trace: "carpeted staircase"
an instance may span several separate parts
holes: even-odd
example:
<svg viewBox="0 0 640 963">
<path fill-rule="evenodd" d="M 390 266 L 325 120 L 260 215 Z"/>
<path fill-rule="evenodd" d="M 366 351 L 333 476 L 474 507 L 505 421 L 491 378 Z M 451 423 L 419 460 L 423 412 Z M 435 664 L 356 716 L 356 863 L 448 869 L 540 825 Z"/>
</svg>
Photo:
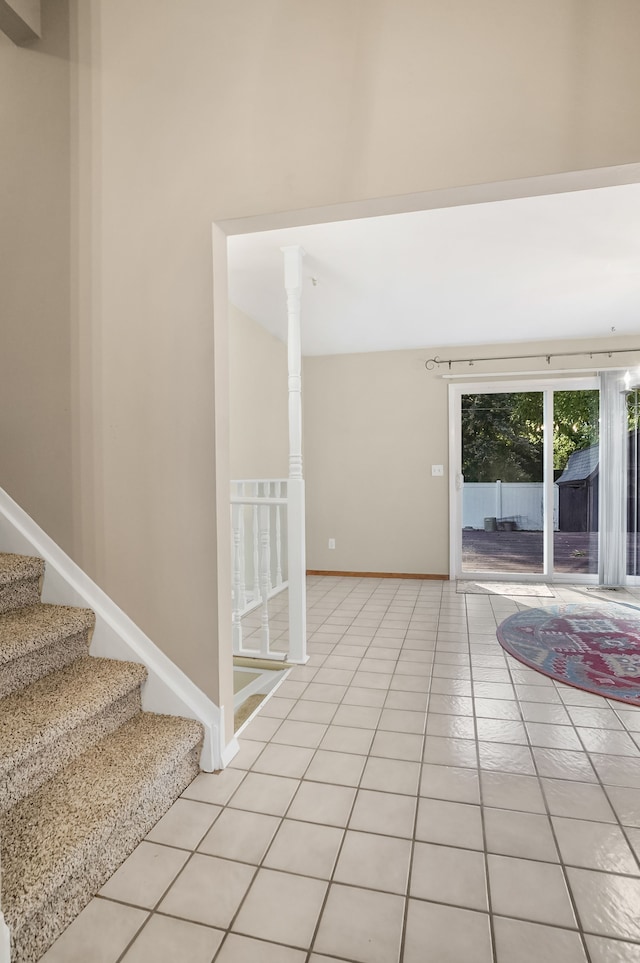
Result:
<svg viewBox="0 0 640 963">
<path fill-rule="evenodd" d="M 12 936 L 12 963 L 34 963 L 91 898 L 197 774 L 202 731 L 200 724 L 191 720 L 141 712 L 141 689 L 147 670 L 139 664 L 91 657 L 87 654 L 95 620 L 91 610 L 44 604 L 39 600 L 45 563 L 39 558 L 0 554 L 0 825 L 2 908 Z"/>
</svg>

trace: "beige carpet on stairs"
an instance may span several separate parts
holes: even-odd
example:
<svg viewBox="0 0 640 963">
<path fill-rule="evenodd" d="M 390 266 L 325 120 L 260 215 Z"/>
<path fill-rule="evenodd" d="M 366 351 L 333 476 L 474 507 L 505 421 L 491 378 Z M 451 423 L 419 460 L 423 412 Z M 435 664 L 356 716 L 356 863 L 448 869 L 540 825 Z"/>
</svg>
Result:
<svg viewBox="0 0 640 963">
<path fill-rule="evenodd" d="M 12 936 L 12 963 L 35 963 L 155 824 L 199 771 L 198 758 L 203 735 L 201 726 L 192 720 L 141 712 L 141 690 L 147 671 L 138 664 L 90 657 L 88 651 L 95 618 L 90 610 L 42 604 L 39 599 L 45 564 L 39 559 L 0 553 L 0 840 L 2 867 L 2 908 Z"/>
</svg>

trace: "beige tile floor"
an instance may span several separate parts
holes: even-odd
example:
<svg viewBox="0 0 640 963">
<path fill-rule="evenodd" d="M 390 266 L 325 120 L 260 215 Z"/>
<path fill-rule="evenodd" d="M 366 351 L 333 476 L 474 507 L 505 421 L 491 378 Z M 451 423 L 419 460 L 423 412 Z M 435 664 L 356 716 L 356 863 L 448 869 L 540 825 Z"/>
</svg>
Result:
<svg viewBox="0 0 640 963">
<path fill-rule="evenodd" d="M 201 774 L 45 956 L 47 963 L 397 963 L 640 963 L 640 710 L 557 684 L 506 656 L 494 637 L 496 624 L 520 607 L 553 604 L 558 599 L 463 595 L 449 582 L 315 578 L 309 580 L 309 664 L 294 670 L 242 734 L 241 749 L 232 766 L 220 774 Z M 584 588 L 557 588 L 562 600 L 593 598 Z M 275 631 L 283 642 L 286 625 L 280 606 Z M 639 601 L 628 593 L 617 600 Z"/>
</svg>

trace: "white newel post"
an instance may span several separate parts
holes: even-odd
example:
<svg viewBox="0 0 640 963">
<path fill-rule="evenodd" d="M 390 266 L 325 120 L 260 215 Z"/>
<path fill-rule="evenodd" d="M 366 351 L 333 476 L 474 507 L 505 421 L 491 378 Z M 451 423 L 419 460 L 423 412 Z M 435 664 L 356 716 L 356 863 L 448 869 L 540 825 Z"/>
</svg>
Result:
<svg viewBox="0 0 640 963">
<path fill-rule="evenodd" d="M 284 278 L 287 297 L 288 325 L 288 397 L 289 443 L 288 516 L 288 574 L 289 622 L 289 660 L 298 663 L 308 662 L 306 648 L 306 560 L 305 537 L 305 498 L 302 457 L 301 340 L 300 322 L 302 283 L 302 260 L 305 252 L 299 244 L 281 248 L 284 256 Z"/>
</svg>

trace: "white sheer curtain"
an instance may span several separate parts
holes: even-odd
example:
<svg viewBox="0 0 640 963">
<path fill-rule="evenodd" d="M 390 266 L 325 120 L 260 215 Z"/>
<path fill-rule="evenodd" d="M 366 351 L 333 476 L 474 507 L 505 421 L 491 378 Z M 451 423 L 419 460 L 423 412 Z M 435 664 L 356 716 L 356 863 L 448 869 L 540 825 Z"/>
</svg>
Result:
<svg viewBox="0 0 640 963">
<path fill-rule="evenodd" d="M 640 518 L 638 485 L 639 479 L 640 457 L 640 430 L 639 426 L 640 404 L 640 392 L 635 384 L 630 391 L 630 411 L 633 416 L 633 429 L 628 450 L 629 463 L 628 467 L 629 489 L 627 505 L 630 515 L 627 520 L 627 525 L 632 549 L 627 570 L 627 575 L 640 576 L 640 558 L 638 540 Z"/>
<path fill-rule="evenodd" d="M 604 586 L 622 586 L 626 580 L 627 522 L 627 421 L 625 385 L 623 371 L 601 371 L 600 376 L 600 450 L 599 491 L 599 583 Z"/>
</svg>

